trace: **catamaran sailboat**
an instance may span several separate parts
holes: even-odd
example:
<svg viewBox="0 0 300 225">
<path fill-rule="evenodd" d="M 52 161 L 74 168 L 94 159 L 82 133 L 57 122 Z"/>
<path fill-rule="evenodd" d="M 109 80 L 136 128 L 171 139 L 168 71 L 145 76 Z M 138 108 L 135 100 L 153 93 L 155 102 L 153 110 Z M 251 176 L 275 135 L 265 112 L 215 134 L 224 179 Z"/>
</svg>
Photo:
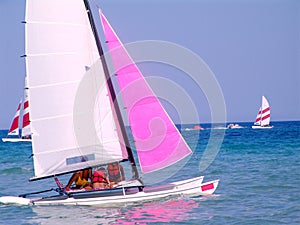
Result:
<svg viewBox="0 0 300 225">
<path fill-rule="evenodd" d="M 262 103 L 257 115 L 256 119 L 253 126 L 251 127 L 254 129 L 266 129 L 274 127 L 270 125 L 270 107 L 268 102 L 264 95 L 263 97 L 262 95 Z"/>
<path fill-rule="evenodd" d="M 18 105 L 17 111 L 14 117 L 9 130 L 6 138 L 2 138 L 3 143 L 4 142 L 31 142 L 31 132 L 30 128 L 29 111 L 29 105 L 28 96 L 25 88 L 25 93 L 23 102 L 22 101 L 22 99 Z M 20 116 L 21 108 L 22 103 L 23 103 L 22 118 L 22 123 L 20 124 L 19 120 Z M 21 135 L 20 132 L 19 132 L 21 129 Z"/>
<path fill-rule="evenodd" d="M 107 64 L 96 28 L 88 0 L 27 0 L 26 9 L 26 65 L 28 80 L 28 86 L 31 108 L 32 145 L 34 168 L 34 176 L 30 181 L 55 177 L 57 182 L 57 176 L 81 170 L 87 168 L 94 168 L 111 163 L 129 161 L 132 172 L 132 178 L 121 182 L 112 188 L 108 189 L 79 190 L 70 192 L 59 182 L 55 195 L 41 197 L 31 196 L 45 191 L 23 194 L 18 197 L 5 196 L 0 198 L 1 203 L 15 203 L 33 205 L 87 205 L 110 204 L 142 201 L 182 195 L 195 196 L 210 195 L 216 190 L 219 180 L 215 180 L 203 183 L 203 175 L 192 178 L 160 185 L 149 186 L 142 181 L 140 173 L 145 175 L 167 168 L 189 157 L 192 151 L 175 126 L 128 53 L 106 18 L 100 10 L 99 12 L 114 71 L 110 73 Z M 116 75 L 116 79 L 127 113 L 134 144 L 129 142 L 128 131 L 125 126 L 119 104 L 110 74 Z M 138 164 L 134 158 L 138 157 Z"/>
</svg>

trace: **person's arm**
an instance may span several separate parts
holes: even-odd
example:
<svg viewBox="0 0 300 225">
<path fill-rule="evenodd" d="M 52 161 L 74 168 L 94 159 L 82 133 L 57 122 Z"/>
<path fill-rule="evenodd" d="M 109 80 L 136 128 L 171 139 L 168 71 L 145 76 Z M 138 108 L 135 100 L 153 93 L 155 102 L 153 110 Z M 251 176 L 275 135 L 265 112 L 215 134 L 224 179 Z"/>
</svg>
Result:
<svg viewBox="0 0 300 225">
<path fill-rule="evenodd" d="M 109 187 L 110 187 L 110 181 L 107 175 L 106 175 L 105 179 Z"/>
<path fill-rule="evenodd" d="M 123 167 L 124 166 L 120 165 L 121 176 L 121 180 L 124 181 L 125 180 L 125 176 Z"/>
<path fill-rule="evenodd" d="M 70 187 L 74 181 L 75 182 L 78 178 L 78 173 L 73 173 L 73 174 L 69 180 L 68 185 L 67 183 L 66 187 L 70 188 Z"/>
<path fill-rule="evenodd" d="M 88 177 L 90 180 L 91 183 L 93 179 L 92 169 L 90 167 Z"/>
</svg>

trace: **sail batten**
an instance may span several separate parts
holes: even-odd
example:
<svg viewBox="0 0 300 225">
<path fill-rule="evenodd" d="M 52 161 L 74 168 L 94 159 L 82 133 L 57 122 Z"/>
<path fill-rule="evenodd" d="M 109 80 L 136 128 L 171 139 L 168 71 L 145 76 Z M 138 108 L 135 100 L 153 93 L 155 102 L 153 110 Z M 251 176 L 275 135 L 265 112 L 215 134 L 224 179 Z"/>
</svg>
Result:
<svg viewBox="0 0 300 225">
<path fill-rule="evenodd" d="M 75 52 L 47 52 L 49 53 L 45 52 L 47 53 L 32 54 L 30 54 L 30 53 L 25 56 L 29 57 L 42 56 L 46 56 L 55 55 L 53 56 L 58 55 L 74 55 L 77 53 Z"/>
<path fill-rule="evenodd" d="M 73 23 L 63 23 L 59 22 L 43 21 L 34 21 L 30 20 L 32 21 L 26 21 L 26 23 L 31 24 L 37 24 L 52 25 L 61 25 L 65 26 L 66 25 L 70 26 L 74 26 L 88 28 L 90 27 L 85 25 Z"/>
</svg>

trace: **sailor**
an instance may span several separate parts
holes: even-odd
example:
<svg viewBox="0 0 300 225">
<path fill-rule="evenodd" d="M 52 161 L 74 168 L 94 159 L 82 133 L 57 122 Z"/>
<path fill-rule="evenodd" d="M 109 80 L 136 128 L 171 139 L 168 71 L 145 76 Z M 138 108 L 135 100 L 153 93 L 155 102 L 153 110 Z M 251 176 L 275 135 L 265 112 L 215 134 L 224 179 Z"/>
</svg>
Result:
<svg viewBox="0 0 300 225">
<path fill-rule="evenodd" d="M 101 167 L 99 170 L 95 170 L 93 174 L 93 188 L 96 189 L 103 189 L 108 188 L 110 187 L 110 183 L 105 168 Z"/>
<path fill-rule="evenodd" d="M 109 181 L 111 182 L 111 185 L 113 185 L 125 180 L 124 170 L 122 165 L 121 165 L 117 162 L 109 164 L 107 168 L 108 172 Z"/>
<path fill-rule="evenodd" d="M 70 190 L 70 186 L 75 182 L 75 189 L 79 189 L 84 188 L 85 190 L 89 190 L 93 189 L 91 188 L 89 180 L 91 179 L 91 176 L 92 172 L 91 168 L 88 168 L 81 171 L 75 172 L 71 177 L 69 180 L 68 184 L 66 185 L 66 189 L 67 191 Z"/>
</svg>

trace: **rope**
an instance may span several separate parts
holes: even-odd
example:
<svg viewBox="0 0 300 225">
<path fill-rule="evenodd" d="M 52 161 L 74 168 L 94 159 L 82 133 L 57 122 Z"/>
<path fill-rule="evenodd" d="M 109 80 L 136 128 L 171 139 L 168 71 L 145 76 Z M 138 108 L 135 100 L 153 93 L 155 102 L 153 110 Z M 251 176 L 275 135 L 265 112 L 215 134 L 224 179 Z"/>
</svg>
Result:
<svg viewBox="0 0 300 225">
<path fill-rule="evenodd" d="M 100 7 L 96 1 L 97 0 L 94 0 L 94 3 L 99 10 L 101 10 Z"/>
</svg>

